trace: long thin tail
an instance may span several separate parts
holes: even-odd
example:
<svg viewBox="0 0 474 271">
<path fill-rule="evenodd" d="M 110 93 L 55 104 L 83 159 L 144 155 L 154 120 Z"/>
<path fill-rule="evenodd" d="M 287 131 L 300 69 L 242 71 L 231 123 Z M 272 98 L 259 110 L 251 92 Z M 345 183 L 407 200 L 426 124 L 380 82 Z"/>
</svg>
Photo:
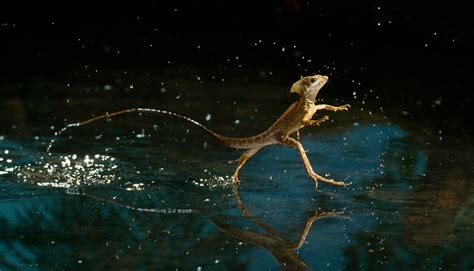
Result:
<svg viewBox="0 0 474 271">
<path fill-rule="evenodd" d="M 131 108 L 118 111 L 112 113 L 108 113 L 94 117 L 85 121 L 76 123 L 72 123 L 63 128 L 55 133 L 56 138 L 58 136 L 71 127 L 76 127 L 84 125 L 98 120 L 103 119 L 109 118 L 127 113 L 139 112 L 140 113 L 155 113 L 169 115 L 188 122 L 192 124 L 197 126 L 203 130 L 208 134 L 219 142 L 227 146 L 237 148 L 242 146 L 240 140 L 244 139 L 226 137 L 216 133 L 212 131 L 200 123 L 192 119 L 173 112 L 166 111 L 157 109 L 143 108 Z M 54 142 L 53 138 L 47 148 L 47 152 L 49 152 Z"/>
</svg>

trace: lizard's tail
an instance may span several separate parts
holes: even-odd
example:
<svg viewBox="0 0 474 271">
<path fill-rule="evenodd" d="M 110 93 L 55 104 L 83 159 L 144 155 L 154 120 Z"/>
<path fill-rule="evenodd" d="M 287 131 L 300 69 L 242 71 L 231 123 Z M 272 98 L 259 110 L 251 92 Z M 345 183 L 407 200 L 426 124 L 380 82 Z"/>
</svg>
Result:
<svg viewBox="0 0 474 271">
<path fill-rule="evenodd" d="M 71 127 L 76 127 L 80 126 L 102 119 L 109 118 L 123 114 L 136 112 L 141 113 L 154 113 L 167 115 L 172 116 L 177 118 L 188 122 L 197 126 L 203 130 L 208 134 L 219 142 L 227 146 L 232 147 L 236 147 L 236 139 L 227 137 L 217 134 L 198 122 L 192 119 L 182 115 L 172 112 L 157 109 L 143 108 L 131 108 L 118 111 L 112 113 L 108 113 L 94 117 L 85 121 L 76 123 L 72 123 L 63 128 L 54 134 L 58 136 Z M 54 142 L 54 138 L 50 143 L 47 148 L 47 152 L 49 152 Z"/>
</svg>

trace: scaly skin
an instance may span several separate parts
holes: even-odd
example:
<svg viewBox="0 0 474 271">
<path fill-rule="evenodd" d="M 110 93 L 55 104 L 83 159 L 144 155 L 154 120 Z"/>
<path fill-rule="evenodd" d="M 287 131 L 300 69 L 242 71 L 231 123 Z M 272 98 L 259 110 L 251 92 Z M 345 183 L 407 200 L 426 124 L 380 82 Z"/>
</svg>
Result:
<svg viewBox="0 0 474 271">
<path fill-rule="evenodd" d="M 237 167 L 235 171 L 232 175 L 234 182 L 238 182 L 238 175 L 240 170 L 247 160 L 264 147 L 271 145 L 280 144 L 296 149 L 299 153 L 308 175 L 315 181 L 315 188 L 317 190 L 318 180 L 336 186 L 344 186 L 349 185 L 343 182 L 338 182 L 331 179 L 327 179 L 315 173 L 311 166 L 303 147 L 299 141 L 299 130 L 306 126 L 317 126 L 328 119 L 327 115 L 317 120 L 312 120 L 313 115 L 319 110 L 340 111 L 345 111 L 349 109 L 351 105 L 333 106 L 325 104 L 315 104 L 315 99 L 319 91 L 328 80 L 328 76 L 318 75 L 303 77 L 292 85 L 291 91 L 296 93 L 301 97 L 291 105 L 266 131 L 254 136 L 237 138 L 223 136 L 212 131 L 206 127 L 194 120 L 176 113 L 156 109 L 142 108 L 133 108 L 105 114 L 90 119 L 83 122 L 70 124 L 61 130 L 57 135 L 60 134 L 70 127 L 77 127 L 104 118 L 108 118 L 126 113 L 137 112 L 157 113 L 162 114 L 169 115 L 193 124 L 199 127 L 219 142 L 229 147 L 239 149 L 247 149 L 237 161 Z M 296 132 L 297 139 L 290 136 Z"/>
<path fill-rule="evenodd" d="M 305 126 L 309 125 L 311 126 L 318 125 L 328 119 L 327 115 L 317 120 L 310 120 L 318 110 L 343 111 L 351 108 L 348 104 L 337 107 L 324 104 L 316 105 L 315 99 L 319 91 L 328 80 L 328 76 L 317 75 L 304 77 L 292 85 L 291 92 L 296 92 L 301 97 L 287 109 L 275 122 L 268 130 L 256 136 L 249 138 L 245 138 L 242 143 L 232 138 L 232 143 L 237 142 L 240 148 L 249 148 L 249 150 L 242 154 L 238 161 L 237 167 L 233 175 L 233 180 L 238 181 L 238 173 L 247 160 L 257 153 L 261 149 L 267 145 L 280 144 L 295 148 L 298 152 L 309 177 L 314 180 L 316 191 L 318 184 L 318 180 L 336 186 L 345 186 L 349 184 L 325 178 L 315 173 L 307 156 L 304 149 L 299 140 L 292 138 L 290 135 L 296 132 L 299 138 L 298 131 Z"/>
</svg>

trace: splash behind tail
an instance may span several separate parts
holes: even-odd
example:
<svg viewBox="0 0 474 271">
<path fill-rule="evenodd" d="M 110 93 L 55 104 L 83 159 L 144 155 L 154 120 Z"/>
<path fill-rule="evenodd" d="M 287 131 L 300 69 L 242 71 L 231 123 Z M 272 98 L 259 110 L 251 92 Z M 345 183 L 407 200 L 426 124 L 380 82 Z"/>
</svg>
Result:
<svg viewBox="0 0 474 271">
<path fill-rule="evenodd" d="M 131 108 L 109 113 L 108 113 L 94 117 L 85 121 L 76 123 L 72 123 L 63 128 L 54 134 L 58 136 L 71 127 L 76 127 L 88 124 L 95 121 L 102 119 L 109 118 L 123 114 L 136 112 L 141 113 L 154 113 L 167 115 L 172 116 L 190 123 L 197 126 L 206 132 L 206 133 L 219 142 L 229 147 L 236 148 L 252 148 L 255 143 L 256 145 L 255 138 L 257 137 L 234 138 L 223 136 L 212 131 L 200 123 L 192 119 L 182 115 L 172 112 L 157 109 L 143 108 Z M 54 138 L 50 143 L 47 148 L 47 152 L 49 152 L 54 142 Z"/>
</svg>

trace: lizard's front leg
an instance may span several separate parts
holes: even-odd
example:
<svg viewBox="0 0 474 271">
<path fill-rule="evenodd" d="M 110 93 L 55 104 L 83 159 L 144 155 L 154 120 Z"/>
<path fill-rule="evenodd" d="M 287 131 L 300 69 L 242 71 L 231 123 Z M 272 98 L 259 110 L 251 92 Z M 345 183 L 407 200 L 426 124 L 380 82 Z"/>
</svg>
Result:
<svg viewBox="0 0 474 271">
<path fill-rule="evenodd" d="M 333 106 L 325 104 L 319 104 L 315 105 L 316 110 L 326 110 L 335 112 L 340 111 L 347 111 L 351 106 L 348 104 L 340 106 Z"/>
<path fill-rule="evenodd" d="M 298 150 L 300 155 L 300 157 L 307 172 L 308 176 L 312 178 L 314 180 L 315 184 L 315 190 L 317 190 L 318 180 L 332 185 L 339 186 L 347 186 L 348 184 L 341 182 L 335 181 L 331 179 L 327 179 L 315 173 L 308 158 L 304 149 L 301 143 L 293 138 L 292 138 L 288 136 L 282 136 L 280 140 L 280 143 L 284 145 L 292 147 Z"/>
</svg>

